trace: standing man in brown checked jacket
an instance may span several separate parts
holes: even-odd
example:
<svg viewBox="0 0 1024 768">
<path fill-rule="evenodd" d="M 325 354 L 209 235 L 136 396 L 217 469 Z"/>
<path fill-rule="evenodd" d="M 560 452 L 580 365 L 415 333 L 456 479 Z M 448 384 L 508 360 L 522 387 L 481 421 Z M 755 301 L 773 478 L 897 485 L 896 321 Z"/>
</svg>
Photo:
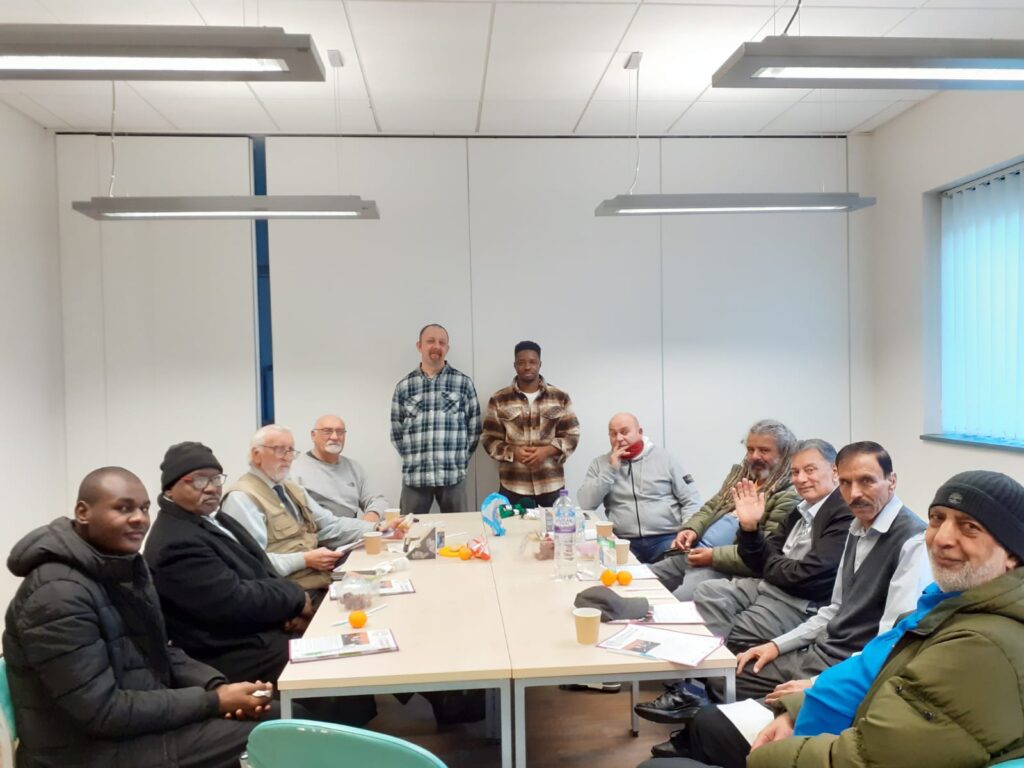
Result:
<svg viewBox="0 0 1024 768">
<path fill-rule="evenodd" d="M 496 392 L 489 400 L 481 439 L 487 453 L 499 463 L 500 491 L 513 504 L 532 498 L 538 506 L 552 506 L 564 484 L 564 464 L 579 442 L 579 426 L 570 397 L 566 392 L 547 383 L 541 374 L 540 346 L 532 341 L 522 341 L 515 346 L 514 367 L 517 374 L 511 385 Z"/>
</svg>

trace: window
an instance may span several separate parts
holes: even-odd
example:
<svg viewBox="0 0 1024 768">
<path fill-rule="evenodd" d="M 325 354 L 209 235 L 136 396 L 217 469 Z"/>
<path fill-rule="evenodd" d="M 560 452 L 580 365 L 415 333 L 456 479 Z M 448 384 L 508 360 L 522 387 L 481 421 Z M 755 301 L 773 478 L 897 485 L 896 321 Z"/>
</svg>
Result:
<svg viewBox="0 0 1024 768">
<path fill-rule="evenodd" d="M 1024 310 L 1024 184 L 1020 165 L 945 192 L 941 196 L 941 429 L 943 438 L 1024 448 Z"/>
</svg>

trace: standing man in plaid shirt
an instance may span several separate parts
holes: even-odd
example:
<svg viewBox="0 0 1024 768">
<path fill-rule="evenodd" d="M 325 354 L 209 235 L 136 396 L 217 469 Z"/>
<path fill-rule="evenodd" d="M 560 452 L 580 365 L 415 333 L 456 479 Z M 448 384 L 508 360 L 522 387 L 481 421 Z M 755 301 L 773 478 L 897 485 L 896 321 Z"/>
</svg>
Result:
<svg viewBox="0 0 1024 768">
<path fill-rule="evenodd" d="M 540 346 L 532 341 L 521 341 L 514 349 L 514 365 L 516 376 L 511 385 L 496 392 L 489 401 L 483 429 L 482 442 L 487 453 L 499 463 L 500 492 L 514 504 L 532 498 L 538 506 L 552 506 L 564 484 L 564 464 L 579 442 L 579 425 L 569 395 L 562 390 L 548 384 L 541 374 Z"/>
<path fill-rule="evenodd" d="M 480 409 L 474 385 L 470 378 L 447 364 L 446 357 L 449 347 L 448 333 L 441 325 L 429 324 L 421 330 L 416 347 L 421 356 L 420 366 L 397 383 L 393 396 L 391 410 L 391 440 L 403 461 L 403 483 L 400 504 L 403 514 L 426 514 L 436 498 L 441 512 L 461 512 L 469 509 L 465 491 L 465 481 L 470 457 L 479 442 L 481 427 Z"/>
</svg>

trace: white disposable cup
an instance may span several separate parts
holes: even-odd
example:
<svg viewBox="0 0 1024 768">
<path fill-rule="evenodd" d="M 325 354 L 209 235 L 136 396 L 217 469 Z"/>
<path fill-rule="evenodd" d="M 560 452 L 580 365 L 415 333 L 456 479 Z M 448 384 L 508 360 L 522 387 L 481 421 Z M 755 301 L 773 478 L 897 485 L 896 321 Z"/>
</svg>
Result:
<svg viewBox="0 0 1024 768">
<path fill-rule="evenodd" d="M 628 540 L 620 539 L 615 539 L 616 565 L 624 565 L 628 563 L 630 548 L 630 543 Z"/>
</svg>

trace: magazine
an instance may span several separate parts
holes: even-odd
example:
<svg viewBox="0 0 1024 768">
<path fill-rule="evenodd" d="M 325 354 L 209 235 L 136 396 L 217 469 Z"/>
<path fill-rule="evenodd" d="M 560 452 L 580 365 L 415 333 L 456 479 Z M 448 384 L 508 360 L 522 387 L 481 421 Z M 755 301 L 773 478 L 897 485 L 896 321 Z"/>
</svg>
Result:
<svg viewBox="0 0 1024 768">
<path fill-rule="evenodd" d="M 289 658 L 293 663 L 348 656 L 357 656 L 396 651 L 398 647 L 392 632 L 386 628 L 379 630 L 360 630 L 337 635 L 292 639 L 289 643 Z"/>
<path fill-rule="evenodd" d="M 724 639 L 712 636 L 691 634 L 633 624 L 597 645 L 599 647 L 615 652 L 667 661 L 688 666 L 696 666 L 722 645 Z"/>
<path fill-rule="evenodd" d="M 386 596 L 415 593 L 415 589 L 410 579 L 381 578 L 379 582 L 379 596 Z M 337 600 L 341 594 L 342 582 L 331 583 L 329 590 L 329 597 L 333 600 Z M 374 572 L 354 571 L 358 574 L 374 576 Z"/>
</svg>

